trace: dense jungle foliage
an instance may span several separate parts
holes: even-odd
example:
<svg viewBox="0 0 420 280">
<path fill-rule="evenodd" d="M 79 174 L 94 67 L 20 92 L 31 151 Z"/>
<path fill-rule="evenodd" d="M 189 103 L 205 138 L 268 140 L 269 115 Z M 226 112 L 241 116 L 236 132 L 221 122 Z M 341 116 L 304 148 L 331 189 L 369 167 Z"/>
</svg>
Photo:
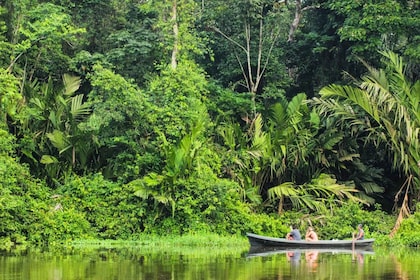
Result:
<svg viewBox="0 0 420 280">
<path fill-rule="evenodd" d="M 401 243 L 416 246 L 420 244 L 419 192 L 420 188 L 420 84 L 419 80 L 420 44 L 420 13 L 418 1 L 390 0 L 349 1 L 343 0 L 272 1 L 268 0 L 122 0 L 52 0 L 0 0 L 0 239 L 7 244 L 26 242 L 47 243 L 86 239 L 134 239 L 143 234 L 170 235 L 209 233 L 224 235 L 252 232 L 278 236 L 286 234 L 291 223 L 297 223 L 303 231 L 309 224 L 317 228 L 321 238 L 349 238 L 357 223 L 364 223 L 367 234 L 379 238 L 392 234 Z"/>
</svg>

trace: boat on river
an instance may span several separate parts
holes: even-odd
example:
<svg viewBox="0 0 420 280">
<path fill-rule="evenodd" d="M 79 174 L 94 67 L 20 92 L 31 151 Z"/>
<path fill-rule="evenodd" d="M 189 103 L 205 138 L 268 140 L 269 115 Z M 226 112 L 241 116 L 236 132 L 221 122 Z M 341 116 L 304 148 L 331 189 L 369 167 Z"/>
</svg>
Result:
<svg viewBox="0 0 420 280">
<path fill-rule="evenodd" d="M 371 248 L 374 242 L 374 239 L 352 240 L 320 240 L 316 241 L 296 240 L 289 240 L 284 238 L 280 238 L 264 236 L 251 233 L 247 233 L 246 235 L 250 243 L 251 247 L 271 247 L 289 249 L 329 249 L 333 248 L 354 249 L 362 249 Z"/>
</svg>

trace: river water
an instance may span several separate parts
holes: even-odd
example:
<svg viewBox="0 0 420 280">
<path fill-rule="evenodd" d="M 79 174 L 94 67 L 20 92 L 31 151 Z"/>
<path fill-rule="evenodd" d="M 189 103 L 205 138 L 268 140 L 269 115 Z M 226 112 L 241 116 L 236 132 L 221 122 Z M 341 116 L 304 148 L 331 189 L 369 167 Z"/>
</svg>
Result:
<svg viewBox="0 0 420 280">
<path fill-rule="evenodd" d="M 140 247 L 110 248 L 57 248 L 44 250 L 32 249 L 5 251 L 0 253 L 0 280 L 105 280 L 176 279 L 196 280 L 201 279 L 241 280 L 248 279 L 252 280 L 285 279 L 338 279 L 342 280 L 351 279 L 398 279 L 403 280 L 420 279 L 420 250 L 406 249 L 391 250 L 387 249 L 376 249 L 372 251 L 339 251 L 335 250 L 311 251 L 271 251 L 257 252 L 244 250 L 213 248 L 180 248 L 176 251 L 172 248 L 153 250 L 144 250 Z"/>
</svg>

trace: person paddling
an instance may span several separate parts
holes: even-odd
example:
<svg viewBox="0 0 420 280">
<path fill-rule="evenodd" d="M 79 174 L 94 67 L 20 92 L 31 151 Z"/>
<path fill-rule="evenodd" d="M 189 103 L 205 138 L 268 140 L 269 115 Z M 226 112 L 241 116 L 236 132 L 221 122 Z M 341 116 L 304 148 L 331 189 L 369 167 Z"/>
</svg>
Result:
<svg viewBox="0 0 420 280">
<path fill-rule="evenodd" d="M 363 225 L 361 224 L 359 224 L 357 228 L 358 232 L 355 234 L 354 235 L 354 239 L 357 240 L 363 240 L 364 238 L 364 234 Z"/>
</svg>

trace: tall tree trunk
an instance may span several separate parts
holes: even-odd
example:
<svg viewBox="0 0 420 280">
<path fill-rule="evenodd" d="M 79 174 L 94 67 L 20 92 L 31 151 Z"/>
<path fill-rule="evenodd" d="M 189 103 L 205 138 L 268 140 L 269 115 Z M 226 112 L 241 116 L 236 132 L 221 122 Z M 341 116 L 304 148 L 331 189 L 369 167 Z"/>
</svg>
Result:
<svg viewBox="0 0 420 280">
<path fill-rule="evenodd" d="M 294 36 L 299 24 L 302 17 L 303 12 L 306 10 L 317 8 L 319 8 L 319 5 L 305 6 L 307 7 L 302 8 L 302 1 L 300 0 L 296 0 L 295 12 L 295 16 L 294 19 L 291 24 L 288 37 L 288 42 L 290 42 L 294 41 Z"/>
<path fill-rule="evenodd" d="M 288 42 L 290 42 L 294 41 L 294 34 L 299 24 L 302 14 L 302 5 L 301 0 L 296 0 L 295 16 L 293 21 L 290 27 L 288 38 Z"/>
<path fill-rule="evenodd" d="M 179 33 L 177 18 L 177 0 L 173 0 L 172 11 L 173 32 L 174 38 L 174 43 L 172 51 L 171 64 L 172 69 L 176 69 L 177 65 L 177 57 L 178 53 Z"/>
</svg>

